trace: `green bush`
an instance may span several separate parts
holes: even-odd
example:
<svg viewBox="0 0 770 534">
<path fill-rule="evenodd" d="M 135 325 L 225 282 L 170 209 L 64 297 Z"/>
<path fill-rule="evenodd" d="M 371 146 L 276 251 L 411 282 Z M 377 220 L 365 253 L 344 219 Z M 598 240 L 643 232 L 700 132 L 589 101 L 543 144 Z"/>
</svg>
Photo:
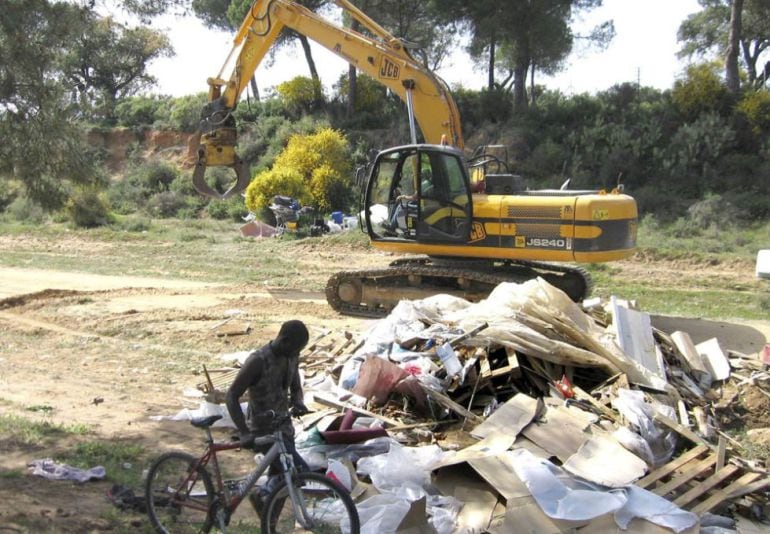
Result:
<svg viewBox="0 0 770 534">
<path fill-rule="evenodd" d="M 301 75 L 282 83 L 275 88 L 285 107 L 292 115 L 299 116 L 303 114 L 311 112 L 324 102 L 323 87 L 319 80 L 314 80 L 310 78 L 302 76 Z"/>
<path fill-rule="evenodd" d="M 149 128 L 156 124 L 161 126 L 167 124 L 169 121 L 171 98 L 167 96 L 149 95 L 141 95 L 123 99 L 117 105 L 115 111 L 116 117 L 119 125 L 131 128 Z"/>
<path fill-rule="evenodd" d="M 148 192 L 159 192 L 168 191 L 171 185 L 177 178 L 179 174 L 178 168 L 170 162 L 158 159 L 149 159 L 138 167 L 132 175 L 135 180 Z"/>
<path fill-rule="evenodd" d="M 752 127 L 753 131 L 757 135 L 770 132 L 770 91 L 764 89 L 746 93 L 737 105 L 737 111 L 744 115 Z"/>
<path fill-rule="evenodd" d="M 170 128 L 184 132 L 192 133 L 198 131 L 201 116 L 201 112 L 208 101 L 208 97 L 206 93 L 199 93 L 195 95 L 190 95 L 173 99 L 170 106 L 169 120 Z"/>
<path fill-rule="evenodd" d="M 188 206 L 184 195 L 174 191 L 164 191 L 155 194 L 148 199 L 146 209 L 149 214 L 155 217 L 164 218 L 168 218 L 175 217 L 184 208 Z"/>
<path fill-rule="evenodd" d="M 717 228 L 726 229 L 734 226 L 738 218 L 739 211 L 736 207 L 719 195 L 707 195 L 704 199 L 692 204 L 687 211 L 687 218 L 691 225 L 701 229 Z"/>
<path fill-rule="evenodd" d="M 366 115 L 373 119 L 377 117 L 383 118 L 388 109 L 389 105 L 388 93 L 385 86 L 380 83 L 373 78 L 364 74 L 358 74 L 356 77 L 356 86 L 354 116 Z M 346 107 L 348 102 L 349 92 L 349 77 L 346 70 L 340 77 L 334 87 L 336 94 L 336 99 Z M 374 123 L 370 127 L 376 127 Z"/>
<path fill-rule="evenodd" d="M 92 187 L 82 187 L 73 191 L 66 203 L 65 209 L 71 221 L 78 227 L 89 228 L 106 225 L 111 222 L 110 209 L 109 203 L 105 195 L 100 191 Z"/>
<path fill-rule="evenodd" d="M 26 222 L 34 224 L 39 224 L 45 221 L 46 214 L 42 207 L 33 201 L 24 196 L 17 196 L 5 210 L 14 220 L 21 222 Z"/>
<path fill-rule="evenodd" d="M 17 181 L 4 181 L 2 187 L 0 187 L 0 212 L 4 211 L 21 195 L 21 188 Z"/>
<path fill-rule="evenodd" d="M 238 222 L 243 222 L 243 217 L 247 215 L 248 211 L 243 198 L 239 195 L 223 200 L 214 200 L 210 201 L 206 208 L 208 215 L 212 218 L 222 220 L 228 219 Z"/>
</svg>

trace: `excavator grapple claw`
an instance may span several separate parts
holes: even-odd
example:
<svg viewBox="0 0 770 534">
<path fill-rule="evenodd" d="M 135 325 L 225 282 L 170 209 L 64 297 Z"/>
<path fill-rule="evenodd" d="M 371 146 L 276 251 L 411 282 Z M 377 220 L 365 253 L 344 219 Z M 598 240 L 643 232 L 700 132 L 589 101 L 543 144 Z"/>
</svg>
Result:
<svg viewBox="0 0 770 534">
<path fill-rule="evenodd" d="M 202 195 L 221 200 L 226 199 L 245 190 L 250 182 L 250 177 L 248 167 L 240 158 L 236 158 L 232 165 L 228 165 L 235 171 L 236 177 L 236 182 L 228 189 L 224 193 L 220 193 L 209 185 L 205 180 L 206 162 L 205 158 L 199 158 L 195 165 L 193 173 L 193 184 L 196 190 Z"/>
</svg>

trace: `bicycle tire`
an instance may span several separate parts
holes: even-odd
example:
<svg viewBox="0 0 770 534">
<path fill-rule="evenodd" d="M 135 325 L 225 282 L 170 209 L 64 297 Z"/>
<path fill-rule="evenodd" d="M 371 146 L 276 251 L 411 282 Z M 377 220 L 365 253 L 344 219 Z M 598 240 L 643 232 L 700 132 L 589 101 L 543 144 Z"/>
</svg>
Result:
<svg viewBox="0 0 770 534">
<path fill-rule="evenodd" d="M 147 509 L 150 521 L 157 532 L 164 534 L 206 533 L 210 531 L 213 521 L 210 515 L 211 506 L 214 500 L 215 492 L 209 473 L 202 467 L 198 466 L 196 474 L 189 478 L 198 459 L 189 454 L 175 451 L 163 454 L 154 461 L 148 472 L 145 486 Z"/>
<path fill-rule="evenodd" d="M 293 479 L 295 489 L 302 497 L 309 515 L 314 523 L 307 532 L 360 534 L 360 520 L 354 503 L 347 490 L 338 483 L 322 474 L 314 473 L 299 473 Z M 278 534 L 292 532 L 297 532 L 296 527 L 299 523 L 295 518 L 294 508 L 289 497 L 288 487 L 284 481 L 267 496 L 261 518 L 261 533 L 266 534 Z"/>
</svg>

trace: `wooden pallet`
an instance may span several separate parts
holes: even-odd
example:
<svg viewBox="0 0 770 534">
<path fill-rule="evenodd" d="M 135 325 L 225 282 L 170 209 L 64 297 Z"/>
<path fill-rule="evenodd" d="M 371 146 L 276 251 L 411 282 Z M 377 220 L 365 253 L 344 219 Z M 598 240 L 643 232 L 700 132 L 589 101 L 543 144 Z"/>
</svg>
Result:
<svg viewBox="0 0 770 534">
<path fill-rule="evenodd" d="M 720 458 L 720 451 L 714 451 L 706 445 L 698 445 L 639 480 L 637 485 L 670 500 L 680 507 L 701 515 L 714 509 L 726 502 L 763 489 L 770 485 L 770 477 L 757 472 L 749 472 L 733 464 L 725 464 Z"/>
</svg>

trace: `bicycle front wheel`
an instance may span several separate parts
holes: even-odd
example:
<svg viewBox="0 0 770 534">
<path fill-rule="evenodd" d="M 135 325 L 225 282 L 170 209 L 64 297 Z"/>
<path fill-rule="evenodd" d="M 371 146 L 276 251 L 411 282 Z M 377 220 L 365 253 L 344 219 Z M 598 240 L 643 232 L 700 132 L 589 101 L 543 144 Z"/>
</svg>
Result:
<svg viewBox="0 0 770 534">
<path fill-rule="evenodd" d="M 148 515 L 153 526 L 159 533 L 170 534 L 205 533 L 210 531 L 212 524 L 210 510 L 214 497 L 214 491 L 210 476 L 204 468 L 196 465 L 197 459 L 192 455 L 180 452 L 170 452 L 162 455 L 151 466 L 148 473 L 145 487 Z"/>
<path fill-rule="evenodd" d="M 293 491 L 283 482 L 267 497 L 261 519 L 261 533 L 272 534 L 304 532 L 359 534 L 360 528 L 358 513 L 348 492 L 340 485 L 324 475 L 315 473 L 299 473 L 293 479 Z M 291 493 L 295 495 L 296 501 L 293 505 Z"/>
</svg>

